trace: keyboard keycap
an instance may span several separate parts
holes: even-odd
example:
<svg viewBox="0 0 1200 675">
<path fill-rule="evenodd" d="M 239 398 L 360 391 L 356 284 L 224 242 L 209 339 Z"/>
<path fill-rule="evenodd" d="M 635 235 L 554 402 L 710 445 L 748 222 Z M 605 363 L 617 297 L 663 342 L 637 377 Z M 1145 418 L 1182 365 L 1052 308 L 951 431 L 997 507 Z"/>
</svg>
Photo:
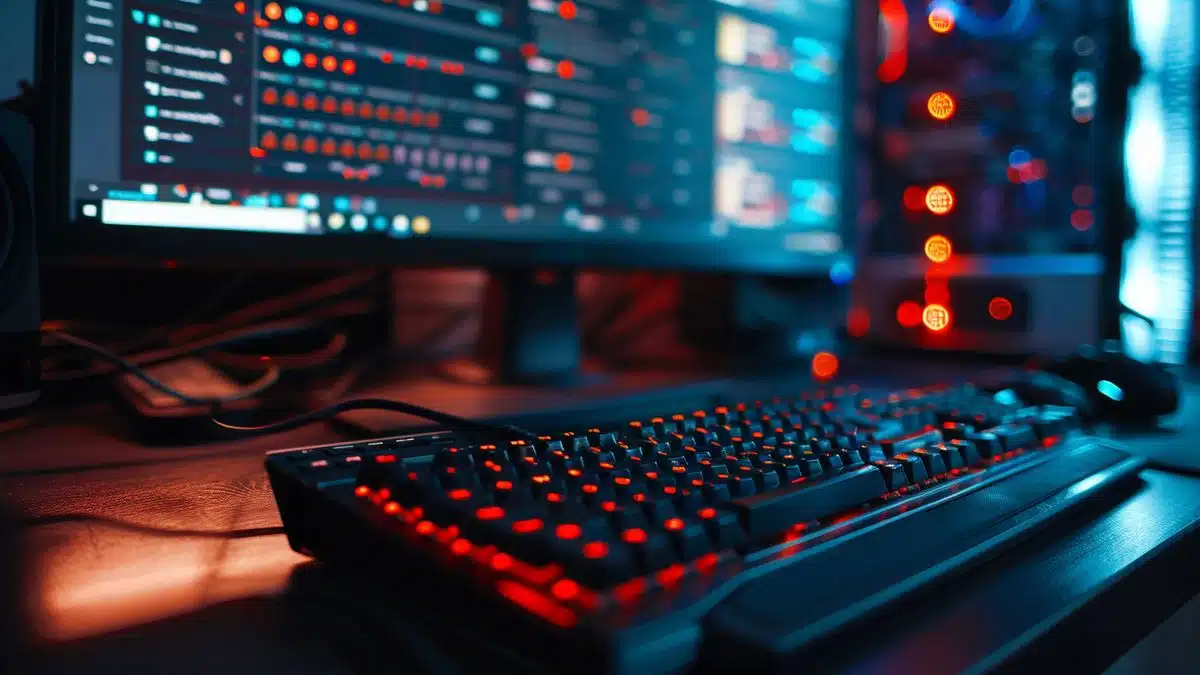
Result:
<svg viewBox="0 0 1200 675">
<path fill-rule="evenodd" d="M 778 490 L 758 496 L 734 499 L 728 506 L 739 513 L 742 524 L 751 540 L 760 540 L 779 533 L 794 524 L 822 518 L 856 507 L 879 497 L 888 491 L 879 469 L 873 466 L 865 466 L 815 481 L 789 485 Z"/>
</svg>

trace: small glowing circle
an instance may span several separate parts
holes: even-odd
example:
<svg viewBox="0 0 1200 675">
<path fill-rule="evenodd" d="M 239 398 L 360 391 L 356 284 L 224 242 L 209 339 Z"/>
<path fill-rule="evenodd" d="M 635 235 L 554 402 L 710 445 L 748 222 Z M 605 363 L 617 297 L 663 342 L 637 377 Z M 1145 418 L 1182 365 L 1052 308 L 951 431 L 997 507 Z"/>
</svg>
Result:
<svg viewBox="0 0 1200 675">
<path fill-rule="evenodd" d="M 839 366 L 839 361 L 835 354 L 828 352 L 820 352 L 813 356 L 812 365 L 812 374 L 818 379 L 828 379 L 833 377 L 837 373 Z"/>
<path fill-rule="evenodd" d="M 926 240 L 924 247 L 924 251 L 927 258 L 934 263 L 943 263 L 947 261 L 951 258 L 953 251 L 952 245 L 949 239 L 941 235 L 933 235 Z"/>
<path fill-rule="evenodd" d="M 990 300 L 988 307 L 989 314 L 995 321 L 1005 321 L 1011 317 L 1013 313 L 1013 307 L 1012 303 L 1009 299 L 1002 297 L 995 297 Z"/>
<path fill-rule="evenodd" d="M 948 328 L 951 322 L 951 315 L 948 309 L 941 305 L 937 304 L 930 304 L 925 307 L 922 313 L 922 321 L 927 328 L 932 331 L 939 332 Z"/>
<path fill-rule="evenodd" d="M 904 301 L 897 308 L 896 314 L 897 322 L 903 327 L 908 328 L 912 328 L 916 326 L 921 322 L 922 316 L 922 309 L 920 305 L 912 301 Z"/>
<path fill-rule="evenodd" d="M 927 190 L 925 196 L 925 204 L 929 211 L 936 215 L 944 215 L 950 213 L 953 209 L 955 205 L 955 200 L 953 192 L 947 187 L 943 185 L 934 185 Z"/>
<path fill-rule="evenodd" d="M 938 120 L 945 121 L 953 117 L 956 111 L 956 104 L 954 98 L 948 93 L 939 91 L 932 94 L 927 101 L 927 108 L 931 116 Z"/>
<path fill-rule="evenodd" d="M 930 12 L 928 19 L 928 23 L 930 27 L 935 33 L 943 35 L 947 34 L 954 28 L 955 22 L 953 14 L 951 10 L 944 8 L 936 8 Z"/>
</svg>

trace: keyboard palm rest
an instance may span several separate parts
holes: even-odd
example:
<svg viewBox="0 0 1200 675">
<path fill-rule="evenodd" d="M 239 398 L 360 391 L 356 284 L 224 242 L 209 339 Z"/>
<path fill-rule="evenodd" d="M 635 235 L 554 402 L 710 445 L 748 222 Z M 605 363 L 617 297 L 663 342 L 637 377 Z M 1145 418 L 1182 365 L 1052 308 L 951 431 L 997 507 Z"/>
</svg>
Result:
<svg viewBox="0 0 1200 675">
<path fill-rule="evenodd" d="M 1115 481 L 1139 470 L 1141 462 L 1116 449 L 1093 443 L 1062 453 L 1040 465 L 930 505 L 907 510 L 904 515 L 878 527 L 821 543 L 819 539 L 776 552 L 755 577 L 741 584 L 705 618 L 705 667 L 736 666 L 756 673 L 796 671 L 798 656 L 805 647 L 888 603 L 1004 551 L 1006 546 Z"/>
</svg>

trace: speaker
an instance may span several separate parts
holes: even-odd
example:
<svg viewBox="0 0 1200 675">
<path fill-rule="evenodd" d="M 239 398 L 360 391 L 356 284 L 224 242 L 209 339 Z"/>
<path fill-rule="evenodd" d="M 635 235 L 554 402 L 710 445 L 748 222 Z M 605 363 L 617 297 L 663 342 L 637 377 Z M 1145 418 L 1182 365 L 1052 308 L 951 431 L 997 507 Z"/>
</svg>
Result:
<svg viewBox="0 0 1200 675">
<path fill-rule="evenodd" d="M 0 417 L 32 404 L 40 394 L 40 305 L 32 186 L 33 176 L 33 133 L 28 118 L 0 105 Z"/>
</svg>

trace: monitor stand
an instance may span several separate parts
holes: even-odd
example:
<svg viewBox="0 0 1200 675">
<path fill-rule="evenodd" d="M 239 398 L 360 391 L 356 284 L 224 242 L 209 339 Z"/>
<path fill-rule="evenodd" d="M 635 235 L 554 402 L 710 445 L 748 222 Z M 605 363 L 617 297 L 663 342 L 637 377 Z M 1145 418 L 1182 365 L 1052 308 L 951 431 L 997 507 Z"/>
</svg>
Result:
<svg viewBox="0 0 1200 675">
<path fill-rule="evenodd" d="M 721 369 L 649 371 L 594 373 L 584 365 L 577 314 L 576 278 L 573 269 L 489 268 L 479 337 L 473 358 L 441 364 L 432 377 L 412 372 L 356 391 L 355 398 L 385 398 L 406 401 L 473 419 L 501 419 L 530 428 L 558 428 L 573 410 L 585 417 L 593 417 L 600 408 L 620 419 L 643 414 L 648 410 L 688 410 L 713 406 L 730 384 Z M 364 410 L 345 413 L 336 420 L 358 431 L 380 436 L 428 424 L 423 421 L 390 412 Z"/>
<path fill-rule="evenodd" d="M 601 373 L 585 373 L 578 316 L 577 284 L 574 270 L 521 267 L 491 269 L 485 290 L 479 335 L 474 359 L 446 362 L 441 370 L 456 381 L 480 385 L 525 385 L 571 389 L 595 385 L 605 379 Z"/>
</svg>

